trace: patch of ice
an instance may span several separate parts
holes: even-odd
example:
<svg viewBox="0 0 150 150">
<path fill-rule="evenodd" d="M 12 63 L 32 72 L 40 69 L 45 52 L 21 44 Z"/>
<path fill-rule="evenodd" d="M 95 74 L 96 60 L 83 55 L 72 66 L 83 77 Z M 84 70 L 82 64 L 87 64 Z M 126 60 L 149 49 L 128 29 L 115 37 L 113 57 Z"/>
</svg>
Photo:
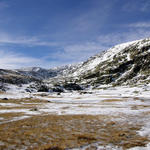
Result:
<svg viewBox="0 0 150 150">
<path fill-rule="evenodd" d="M 136 106 L 141 105 L 144 103 L 140 101 L 133 101 L 133 99 L 130 99 L 124 102 L 125 101 L 120 102 L 116 101 L 116 102 L 109 102 L 109 101 L 108 97 L 107 100 L 108 102 L 103 102 L 100 100 L 92 100 L 89 99 L 88 101 L 82 100 L 62 100 L 64 99 L 57 101 L 59 100 L 52 100 L 51 99 L 52 103 L 46 104 L 40 107 L 39 110 L 41 112 L 53 113 L 58 114 L 81 114 L 98 115 L 98 114 L 107 115 L 112 114 L 117 116 L 117 115 L 121 113 L 124 114 L 139 114 L 143 112 L 147 112 L 150 110 L 148 109 L 132 109 L 132 106 Z M 95 102 L 93 103 L 92 101 L 93 101 Z M 110 100 L 111 101 L 111 98 Z M 90 102 L 92 103 L 89 103 Z"/>
<path fill-rule="evenodd" d="M 28 109 L 9 109 L 11 110 L 6 109 L 4 110 L 0 110 L 0 114 L 5 113 L 24 113 L 30 115 L 35 115 L 42 114 L 38 111 L 32 111 Z"/>
<path fill-rule="evenodd" d="M 17 106 L 21 106 L 22 105 L 11 103 L 0 103 L 0 106 L 13 107 Z"/>
<path fill-rule="evenodd" d="M 140 131 L 137 132 L 140 134 L 140 135 L 145 137 L 145 136 L 150 138 L 150 119 L 149 117 L 146 121 L 146 119 L 143 121 L 147 122 L 145 124 Z"/>
<path fill-rule="evenodd" d="M 20 92 L 16 93 L 9 93 L 9 90 L 8 93 L 2 94 L 0 96 L 1 100 L 2 98 L 15 99 L 29 98 L 31 97 L 31 95 L 27 93 L 18 93 Z"/>
</svg>

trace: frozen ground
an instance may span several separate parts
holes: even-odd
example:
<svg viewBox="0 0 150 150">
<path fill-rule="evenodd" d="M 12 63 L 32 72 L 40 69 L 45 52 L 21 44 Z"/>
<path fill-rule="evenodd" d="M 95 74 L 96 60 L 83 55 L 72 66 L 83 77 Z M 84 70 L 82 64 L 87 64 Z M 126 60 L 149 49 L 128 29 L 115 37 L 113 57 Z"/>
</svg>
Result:
<svg viewBox="0 0 150 150">
<path fill-rule="evenodd" d="M 81 92 L 63 93 L 59 95 L 55 93 L 26 93 L 22 90 L 16 91 L 14 86 L 13 90 L 9 90 L 8 93 L 0 93 L 0 124 L 6 124 L 10 122 L 25 119 L 31 117 L 42 115 L 92 115 L 99 115 L 112 116 L 108 119 L 115 122 L 125 123 L 141 127 L 137 131 L 137 135 L 144 137 L 150 140 L 150 89 L 149 85 L 146 86 L 132 87 L 116 87 L 106 88 L 95 90 L 90 90 L 86 93 Z M 92 148 L 90 147 L 97 147 L 98 150 L 106 149 L 107 150 L 122 150 L 123 148 L 116 145 L 109 144 L 104 146 L 103 147 L 101 143 L 97 142 L 90 145 L 86 145 L 80 148 L 73 149 L 76 150 L 87 150 Z M 146 150 L 150 149 L 148 140 L 144 146 L 135 146 L 129 149 L 131 150 Z"/>
</svg>

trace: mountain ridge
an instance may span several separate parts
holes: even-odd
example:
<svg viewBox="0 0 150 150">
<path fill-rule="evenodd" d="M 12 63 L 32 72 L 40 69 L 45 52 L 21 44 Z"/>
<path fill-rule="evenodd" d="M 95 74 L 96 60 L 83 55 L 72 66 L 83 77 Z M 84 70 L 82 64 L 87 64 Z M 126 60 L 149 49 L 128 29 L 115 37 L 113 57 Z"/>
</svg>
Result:
<svg viewBox="0 0 150 150">
<path fill-rule="evenodd" d="M 1 69 L 0 72 L 0 82 L 4 82 L 13 84 L 17 83 L 23 84 L 32 82 L 41 82 L 52 87 L 58 87 L 62 88 L 68 84 L 71 83 L 69 86 L 77 84 L 85 88 L 90 87 L 97 88 L 104 85 L 116 86 L 119 85 L 129 85 L 143 84 L 150 83 L 150 37 L 145 39 L 139 40 L 125 43 L 117 45 L 109 49 L 89 58 L 87 61 L 74 65 L 68 65 L 51 69 L 46 69 L 38 67 L 32 67 L 13 70 L 9 70 Z M 25 83 L 24 80 L 22 80 L 25 79 Z"/>
<path fill-rule="evenodd" d="M 74 72 L 74 76 L 76 76 L 80 74 L 81 79 L 79 80 L 86 80 L 90 79 L 94 80 L 89 83 L 93 84 L 97 82 L 97 84 L 108 84 L 112 83 L 117 85 L 120 82 L 122 84 L 126 82 L 128 80 L 122 78 L 122 75 L 126 76 L 125 75 L 125 73 L 129 75 L 130 73 L 130 82 L 132 77 L 135 77 L 135 75 L 131 75 L 131 71 L 132 72 L 134 72 L 132 74 L 138 74 L 140 73 L 146 77 L 150 74 L 144 74 L 144 70 L 143 68 L 149 72 L 149 68 L 150 60 L 149 62 L 150 42 L 150 38 L 145 38 L 147 39 L 144 39 L 127 43 L 124 43 L 113 47 L 102 53 L 98 54 L 95 58 L 84 63 L 82 67 L 76 72 Z M 92 62 L 96 62 L 96 65 L 92 65 L 95 64 Z M 121 78 L 124 80 L 120 80 Z"/>
</svg>

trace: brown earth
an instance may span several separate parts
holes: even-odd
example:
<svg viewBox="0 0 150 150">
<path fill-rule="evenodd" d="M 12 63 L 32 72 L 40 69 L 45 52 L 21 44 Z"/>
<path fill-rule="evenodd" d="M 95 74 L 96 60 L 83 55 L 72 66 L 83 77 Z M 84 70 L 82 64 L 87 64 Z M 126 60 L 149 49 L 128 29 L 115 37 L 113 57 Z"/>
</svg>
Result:
<svg viewBox="0 0 150 150">
<path fill-rule="evenodd" d="M 0 125 L 0 149 L 13 150 L 19 149 L 38 150 L 63 150 L 67 148 L 79 147 L 88 144 L 101 141 L 102 145 L 106 145 L 111 144 L 123 147 L 125 149 L 137 146 L 144 146 L 150 141 L 146 137 L 142 137 L 138 135 L 136 131 L 141 129 L 141 124 L 128 124 L 127 122 L 121 123 L 117 121 L 111 121 L 111 116 L 97 115 L 98 116 L 86 115 L 46 115 L 44 116 L 36 116 L 26 119 L 12 122 Z"/>
</svg>

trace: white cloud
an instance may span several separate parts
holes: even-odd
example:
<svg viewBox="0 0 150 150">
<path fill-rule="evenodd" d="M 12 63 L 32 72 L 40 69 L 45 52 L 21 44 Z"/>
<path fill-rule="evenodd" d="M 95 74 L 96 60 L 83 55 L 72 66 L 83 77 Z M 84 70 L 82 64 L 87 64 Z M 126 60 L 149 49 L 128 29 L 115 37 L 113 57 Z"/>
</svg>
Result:
<svg viewBox="0 0 150 150">
<path fill-rule="evenodd" d="M 150 26 L 150 22 L 136 22 L 138 23 L 134 23 L 127 25 L 128 27 L 137 28 L 149 28 Z"/>
<path fill-rule="evenodd" d="M 98 36 L 94 43 L 90 41 L 88 42 L 84 42 L 76 43 L 72 44 L 60 45 L 56 42 L 53 46 L 58 46 L 58 44 L 61 48 L 61 49 L 52 54 L 52 53 L 48 56 L 47 52 L 45 58 L 39 58 L 41 59 L 30 57 L 28 57 L 21 54 L 9 52 L 9 51 L 0 50 L 0 60 L 1 68 L 16 68 L 34 66 L 39 66 L 47 68 L 63 65 L 71 63 L 77 63 L 85 60 L 91 56 L 101 52 L 102 50 L 106 50 L 114 45 L 126 42 L 140 39 L 150 37 L 150 31 L 145 28 L 133 28 L 131 27 L 128 32 L 122 32 L 120 33 L 116 32 L 104 35 L 102 35 Z M 5 34 L 5 36 L 1 35 L 0 36 L 0 44 L 4 43 L 25 44 L 26 46 L 39 45 L 43 46 L 47 45 L 51 46 L 51 43 L 45 42 L 34 37 L 28 38 L 24 37 L 16 38 L 12 38 L 12 37 Z M 143 25 L 141 26 L 145 26 L 147 25 Z"/>
<path fill-rule="evenodd" d="M 98 53 L 103 50 L 107 49 L 109 47 L 104 47 L 104 46 L 100 44 L 102 43 L 94 42 L 87 42 L 80 44 L 76 44 L 68 45 L 64 46 L 63 51 L 61 51 L 57 52 L 52 55 L 48 56 L 48 57 L 53 59 L 57 59 L 58 62 L 63 63 L 77 63 L 85 60 L 91 56 L 92 56 Z"/>
<path fill-rule="evenodd" d="M 1 32 L 0 35 L 0 44 L 16 44 L 30 46 L 58 46 L 59 44 L 55 42 L 53 42 L 43 41 L 42 39 L 35 37 L 21 36 L 22 37 L 18 36 L 13 36 L 9 34 Z"/>
<path fill-rule="evenodd" d="M 58 62 L 60 62 L 60 64 L 65 62 L 70 63 L 74 63 L 86 60 L 89 57 L 101 52 L 102 50 L 106 50 L 117 44 L 120 44 L 126 42 L 137 40 L 145 38 L 150 37 L 150 31 L 149 31 L 145 29 L 135 29 L 127 32 L 117 33 L 113 33 L 105 35 L 102 35 L 98 36 L 96 41 L 94 42 L 87 42 L 79 44 L 66 45 L 63 49 L 65 50 L 63 51 L 57 52 L 54 54 L 47 57 L 54 59 L 57 59 Z"/>
<path fill-rule="evenodd" d="M 11 68 L 15 69 L 13 68 L 18 68 L 22 66 L 22 65 L 26 65 L 25 66 L 36 62 L 37 61 L 36 59 L 23 56 L 22 55 L 9 52 L 0 51 L 0 60 L 1 68 L 9 69 Z"/>
<path fill-rule="evenodd" d="M 131 30 L 127 32 L 115 33 L 104 35 L 102 35 L 98 37 L 98 41 L 102 43 L 101 44 L 105 45 L 106 46 L 111 46 L 122 43 L 132 41 L 141 39 L 145 38 L 150 37 L 150 31 L 149 31 L 145 29 L 134 29 L 132 30 Z"/>
<path fill-rule="evenodd" d="M 39 58 L 38 60 L 38 58 L 28 57 L 21 54 L 16 53 L 4 50 L 0 50 L 0 68 L 7 69 L 14 69 L 24 67 L 28 67 L 39 66 L 43 67 L 42 66 L 46 68 L 49 68 L 51 64 L 48 62 L 44 60 Z"/>
<path fill-rule="evenodd" d="M 69 52 L 73 53 L 76 52 L 74 53 L 82 51 L 83 52 L 87 52 L 93 50 L 93 51 L 97 51 L 100 47 L 98 46 L 101 46 L 97 43 L 93 42 L 88 42 L 81 44 L 69 45 L 65 47 L 64 48 L 65 52 L 66 52 L 70 53 Z"/>
</svg>

